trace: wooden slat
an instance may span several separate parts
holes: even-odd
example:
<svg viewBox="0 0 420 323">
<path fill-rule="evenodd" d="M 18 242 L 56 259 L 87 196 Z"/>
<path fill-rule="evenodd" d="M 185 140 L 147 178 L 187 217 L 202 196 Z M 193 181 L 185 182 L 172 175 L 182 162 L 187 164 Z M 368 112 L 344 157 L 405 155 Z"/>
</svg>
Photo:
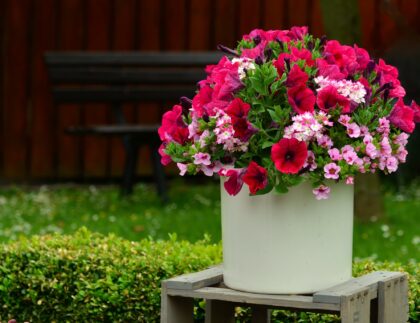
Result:
<svg viewBox="0 0 420 323">
<path fill-rule="evenodd" d="M 319 37 L 323 36 L 325 34 L 324 27 L 323 19 L 321 11 L 320 0 L 316 0 L 314 1 L 310 1 L 311 7 L 312 5 L 310 12 L 309 33 L 313 34 L 314 36 Z"/>
<path fill-rule="evenodd" d="M 263 17 L 263 27 L 266 29 L 285 29 L 289 26 L 285 26 L 284 21 L 285 12 L 284 9 L 286 0 L 265 0 L 263 8 L 264 9 L 262 13 Z"/>
<path fill-rule="evenodd" d="M 128 53 L 118 52 L 113 53 L 96 51 L 96 53 L 75 51 L 68 51 L 61 53 L 56 53 L 46 52 L 45 59 L 47 64 L 53 66 L 67 65 L 82 66 L 94 66 L 124 65 L 147 66 L 151 67 L 156 66 L 160 67 L 177 65 L 182 66 L 201 66 L 211 62 L 216 63 L 220 58 L 222 54 L 218 52 L 169 52 L 158 52 L 154 51 L 138 53 L 134 52 L 126 52 Z"/>
<path fill-rule="evenodd" d="M 197 50 L 214 50 L 215 47 L 211 48 L 210 45 L 210 39 L 212 34 L 211 25 L 212 20 L 213 22 L 212 11 L 212 0 L 202 0 L 198 1 L 189 1 L 189 11 L 188 16 L 190 17 L 188 20 L 189 26 L 188 30 L 189 34 L 188 41 L 188 49 L 196 51 Z"/>
<path fill-rule="evenodd" d="M 222 276 L 223 271 L 221 266 L 216 266 L 202 271 L 184 275 L 173 278 L 168 280 L 164 282 L 168 289 L 182 289 L 191 290 L 209 286 L 220 283 L 222 281 L 223 275 Z"/>
<path fill-rule="evenodd" d="M 375 21 L 376 20 L 372 19 L 372 14 L 375 10 L 375 1 L 372 1 L 358 0 L 361 23 L 362 33 L 361 32 L 362 42 L 360 45 L 367 49 L 371 49 L 373 44 L 374 38 L 377 37 L 377 30 L 375 26 Z"/>
<path fill-rule="evenodd" d="M 341 322 L 343 323 L 370 322 L 370 307 L 369 288 L 365 287 L 364 289 L 360 289 L 357 293 L 350 295 L 341 297 L 341 302 L 340 312 Z"/>
<path fill-rule="evenodd" d="M 239 7 L 239 26 L 238 33 L 236 38 L 239 40 L 243 34 L 249 34 L 250 31 L 257 28 L 261 28 L 260 23 L 260 2 L 252 0 L 243 0 L 238 3 Z"/>
<path fill-rule="evenodd" d="M 100 126 L 90 126 L 82 127 L 84 126 L 76 127 L 78 126 L 68 128 L 66 131 L 68 133 L 79 134 L 83 135 L 84 134 L 113 135 L 138 134 L 146 134 L 150 136 L 152 133 L 157 135 L 157 131 L 160 125 L 108 125 L 104 126 L 98 125 Z"/>
<path fill-rule="evenodd" d="M 109 34 L 111 26 L 111 0 L 103 0 L 98 7 L 98 1 L 92 0 L 86 0 L 86 18 L 88 22 L 86 33 L 86 47 L 88 51 L 109 50 L 111 46 Z M 109 168 L 107 159 L 109 146 L 109 141 L 104 138 L 97 138 L 88 136 L 84 138 L 83 165 L 83 176 L 92 177 L 105 177 Z M 87 109 L 82 109 L 84 125 L 99 124 L 105 124 L 109 121 L 110 115 L 110 111 L 105 104 L 93 104 Z M 106 79 L 105 74 L 103 79 Z"/>
<path fill-rule="evenodd" d="M 167 88 L 163 91 L 158 87 L 126 88 L 118 88 L 116 87 L 99 89 L 79 88 L 55 88 L 53 91 L 54 98 L 59 102 L 121 102 L 137 102 L 141 101 L 145 102 L 150 101 L 156 102 L 168 100 L 177 100 L 182 96 L 192 96 L 195 90 L 195 86 L 175 86 L 173 87 Z M 77 124 L 80 122 L 75 122 L 72 124 Z M 69 110 L 64 108 L 60 110 Z"/>
<path fill-rule="evenodd" d="M 187 19 L 190 19 L 187 14 L 186 9 L 186 0 L 161 0 L 161 7 L 166 9 L 162 11 L 161 21 L 163 24 L 163 34 L 161 34 L 163 38 L 162 46 L 164 50 L 173 50 L 178 51 L 187 49 Z"/>
<path fill-rule="evenodd" d="M 214 45 L 222 44 L 231 48 L 236 47 L 239 38 L 237 38 L 236 31 L 238 21 L 237 8 L 235 5 L 235 1 L 227 0 L 215 0 L 215 4 L 214 31 L 215 34 L 214 39 Z"/>
<path fill-rule="evenodd" d="M 314 302 L 322 303 L 326 303 L 339 304 L 343 295 L 348 296 L 358 292 L 368 287 L 370 299 L 377 297 L 377 287 L 378 281 L 384 280 L 390 277 L 395 277 L 396 273 L 390 272 L 377 271 L 363 276 L 362 277 L 354 278 L 346 282 L 321 291 L 316 292 L 313 296 Z"/>
<path fill-rule="evenodd" d="M 308 25 L 310 13 L 308 10 L 308 0 L 292 0 L 294 1 L 289 1 L 288 6 L 289 26 L 303 26 Z"/>
<path fill-rule="evenodd" d="M 34 7 L 33 42 L 33 56 L 31 88 L 33 107 L 33 111 L 31 121 L 31 135 L 30 150 L 31 152 L 30 175 L 32 179 L 38 178 L 43 179 L 53 177 L 54 161 L 54 139 L 52 135 L 55 129 L 54 120 L 54 116 L 56 112 L 53 105 L 50 86 L 48 79 L 47 71 L 43 57 L 45 51 L 54 49 L 56 24 L 55 18 L 56 14 L 55 10 L 56 8 L 54 0 L 44 0 Z"/>
<path fill-rule="evenodd" d="M 193 323 L 193 299 L 189 298 L 178 297 L 174 297 L 167 294 L 166 286 L 163 284 L 162 288 L 161 311 L 161 323 Z"/>
<path fill-rule="evenodd" d="M 52 67 L 50 70 L 50 74 L 51 80 L 55 83 L 90 83 L 113 84 L 142 83 L 157 83 L 161 84 L 170 83 L 182 83 L 195 84 L 206 76 L 203 67 L 195 69 L 176 69 L 170 70 L 148 69 L 137 69 L 133 68 L 129 69 L 115 68 L 105 68 L 107 69 L 91 67 L 82 68 L 66 67 L 61 66 L 56 68 Z"/>
<path fill-rule="evenodd" d="M 80 105 L 76 104 L 66 104 L 66 106 L 62 106 L 57 111 L 57 131 L 55 135 L 57 139 L 56 145 L 57 153 L 56 160 L 57 172 L 57 176 L 62 178 L 81 177 L 82 173 L 83 153 L 83 139 L 66 135 L 63 131 L 71 125 L 82 124 Z M 59 50 L 68 51 L 81 50 L 84 45 L 85 23 L 83 15 L 86 9 L 84 0 L 62 0 L 58 2 L 59 11 L 58 16 L 57 42 Z M 68 109 L 65 107 L 72 107 Z"/>
<path fill-rule="evenodd" d="M 137 38 L 139 26 L 143 23 L 143 19 L 137 19 L 138 14 L 144 11 L 140 6 L 137 0 L 116 0 L 114 3 L 114 10 L 113 25 L 114 27 L 110 36 L 112 40 L 113 44 L 112 50 L 117 51 L 131 51 L 137 49 L 138 43 L 140 42 Z M 109 161 L 109 169 L 108 173 L 113 177 L 119 176 L 123 173 L 125 152 L 121 138 L 111 138 L 111 148 L 107 158 Z M 127 122 L 133 123 L 135 120 L 135 116 L 134 105 L 130 103 L 122 105 L 123 112 Z M 113 115 L 110 119 L 111 122 L 115 122 L 115 118 Z M 153 30 L 154 26 L 148 27 Z M 150 12 L 146 13 L 150 15 Z"/>
<path fill-rule="evenodd" d="M 318 303 L 313 302 L 313 298 L 310 296 L 288 295 L 274 295 L 250 293 L 237 291 L 225 288 L 211 287 L 204 287 L 195 290 L 185 289 L 168 289 L 167 293 L 173 296 L 177 296 L 197 298 L 212 299 L 223 301 L 244 303 L 245 304 L 254 304 L 265 305 L 275 307 L 283 307 L 293 309 L 322 310 L 324 311 L 337 312 L 340 310 L 340 304 Z"/>
<path fill-rule="evenodd" d="M 30 33 L 30 11 L 33 1 L 29 0 L 21 1 L 7 1 L 6 6 L 5 32 L 6 36 L 4 40 L 5 44 L 4 77 L 4 98 L 2 104 L 4 104 L 3 123 L 1 126 L 3 133 L 3 156 L 4 178 L 9 179 L 21 179 L 25 178 L 27 171 L 27 157 L 28 149 L 26 136 L 28 127 L 27 119 L 29 106 L 28 89 L 28 85 L 30 78 L 29 67 L 30 44 L 28 41 Z"/>
</svg>

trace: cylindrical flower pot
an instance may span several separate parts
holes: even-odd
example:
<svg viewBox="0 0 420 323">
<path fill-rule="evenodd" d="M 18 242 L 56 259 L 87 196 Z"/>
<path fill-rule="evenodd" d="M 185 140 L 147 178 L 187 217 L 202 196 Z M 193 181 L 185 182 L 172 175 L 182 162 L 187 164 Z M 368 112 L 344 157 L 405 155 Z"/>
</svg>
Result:
<svg viewBox="0 0 420 323">
<path fill-rule="evenodd" d="M 353 185 L 340 184 L 332 184 L 330 198 L 325 200 L 316 200 L 313 195 L 311 186 L 306 182 L 291 188 L 287 194 L 270 193 L 258 196 L 250 196 L 245 186 L 237 196 L 229 196 L 223 187 L 223 178 L 221 194 L 224 282 L 229 288 L 250 292 L 261 293 L 284 294 L 310 293 L 336 285 L 351 278 L 352 262 L 353 202 L 354 191 Z"/>
</svg>

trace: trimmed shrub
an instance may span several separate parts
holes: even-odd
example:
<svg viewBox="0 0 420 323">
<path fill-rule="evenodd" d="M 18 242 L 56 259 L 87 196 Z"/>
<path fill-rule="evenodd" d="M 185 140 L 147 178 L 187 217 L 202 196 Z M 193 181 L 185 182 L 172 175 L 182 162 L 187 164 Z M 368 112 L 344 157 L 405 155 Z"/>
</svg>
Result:
<svg viewBox="0 0 420 323">
<path fill-rule="evenodd" d="M 174 235 L 167 241 L 144 240 L 140 242 L 131 242 L 112 235 L 104 236 L 82 229 L 72 236 L 54 235 L 36 236 L 8 244 L 0 245 L 0 323 L 15 317 L 16 321 L 47 322 L 158 322 L 160 309 L 160 286 L 161 280 L 185 273 L 199 270 L 221 261 L 221 246 L 210 244 L 208 238 L 195 244 L 184 241 L 178 241 Z M 374 270 L 390 270 L 407 271 L 410 275 L 410 321 L 415 322 L 419 320 L 420 292 L 418 284 L 419 264 L 411 263 L 403 266 L 395 263 L 377 263 L 367 260 L 354 263 L 354 274 L 358 276 Z M 274 311 L 273 322 L 337 322 L 337 316 L 281 311 Z M 248 321 L 249 313 L 246 309 L 237 309 L 238 322 Z M 197 320 L 202 320 L 202 301 L 196 310 Z"/>
</svg>

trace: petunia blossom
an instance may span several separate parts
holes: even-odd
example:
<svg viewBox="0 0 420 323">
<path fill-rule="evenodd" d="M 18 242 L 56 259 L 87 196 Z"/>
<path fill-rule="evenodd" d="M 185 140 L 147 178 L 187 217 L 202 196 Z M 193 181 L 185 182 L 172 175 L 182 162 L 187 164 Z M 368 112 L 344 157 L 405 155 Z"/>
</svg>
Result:
<svg viewBox="0 0 420 323">
<path fill-rule="evenodd" d="M 328 179 L 339 179 L 339 173 L 341 169 L 341 167 L 334 163 L 330 163 L 324 166 L 324 177 Z"/>
<path fill-rule="evenodd" d="M 230 195 L 234 196 L 238 194 L 242 188 L 243 184 L 243 176 L 246 170 L 242 169 L 230 169 L 225 172 L 221 173 L 229 179 L 224 183 L 224 187 L 229 195 Z"/>
<path fill-rule="evenodd" d="M 328 199 L 330 193 L 330 189 L 329 187 L 324 185 L 321 185 L 314 189 L 313 188 L 313 193 L 315 196 L 315 197 L 317 200 Z"/>
<path fill-rule="evenodd" d="M 247 184 L 249 188 L 251 194 L 256 194 L 259 190 L 263 189 L 268 185 L 267 171 L 264 167 L 260 166 L 255 162 L 251 161 L 243 177 L 243 182 Z"/>
<path fill-rule="evenodd" d="M 290 174 L 294 174 L 298 173 L 303 166 L 306 160 L 308 152 L 305 142 L 298 140 L 294 138 L 289 139 L 287 138 L 282 138 L 279 142 L 273 145 L 271 151 L 271 158 L 274 162 L 276 169 L 283 173 Z"/>
<path fill-rule="evenodd" d="M 299 86 L 293 87 L 288 89 L 287 93 L 288 101 L 296 113 L 301 114 L 307 112 L 313 112 L 316 99 L 315 95 L 314 95 L 313 91 L 305 86 Z"/>
</svg>

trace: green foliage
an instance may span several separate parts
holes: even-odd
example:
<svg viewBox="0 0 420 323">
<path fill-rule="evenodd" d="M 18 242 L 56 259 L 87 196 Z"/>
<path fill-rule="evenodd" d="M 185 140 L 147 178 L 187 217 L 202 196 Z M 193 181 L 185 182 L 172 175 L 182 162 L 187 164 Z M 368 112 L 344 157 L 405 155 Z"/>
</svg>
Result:
<svg viewBox="0 0 420 323">
<path fill-rule="evenodd" d="M 154 241 L 147 239 L 137 242 L 131 242 L 112 235 L 107 236 L 91 233 L 85 229 L 81 229 L 71 236 L 55 235 L 37 236 L 0 246 L 0 300 L 0 321 L 14 318 L 19 321 L 48 322 L 158 322 L 160 309 L 160 285 L 162 280 L 174 276 L 203 269 L 208 266 L 221 262 L 221 244 L 211 244 L 206 239 L 193 244 L 185 241 L 180 241 L 173 235 L 169 241 Z M 403 265 L 388 262 L 376 263 L 370 260 L 356 261 L 353 267 L 353 273 L 356 277 L 375 270 L 406 271 L 410 276 L 410 322 L 417 322 L 419 318 L 416 308 L 420 306 L 420 290 L 418 284 L 420 266 L 414 262 Z M 285 311 L 273 311 L 273 322 L 338 322 L 337 316 Z M 249 318 L 249 309 L 236 309 L 237 322 L 247 322 Z M 203 311 L 203 301 L 196 310 L 197 321 L 202 321 Z"/>
<path fill-rule="evenodd" d="M 219 244 L 211 245 L 207 239 L 194 244 L 184 241 L 180 241 L 173 235 L 169 241 L 154 241 L 146 239 L 139 242 L 131 242 L 112 235 L 107 237 L 81 229 L 72 236 L 51 235 L 37 236 L 10 244 L 0 245 L 0 321 L 14 318 L 19 321 L 46 322 L 153 322 L 159 321 L 160 297 L 160 285 L 162 280 L 180 274 L 200 270 L 210 265 L 221 261 L 221 248 Z"/>
</svg>

